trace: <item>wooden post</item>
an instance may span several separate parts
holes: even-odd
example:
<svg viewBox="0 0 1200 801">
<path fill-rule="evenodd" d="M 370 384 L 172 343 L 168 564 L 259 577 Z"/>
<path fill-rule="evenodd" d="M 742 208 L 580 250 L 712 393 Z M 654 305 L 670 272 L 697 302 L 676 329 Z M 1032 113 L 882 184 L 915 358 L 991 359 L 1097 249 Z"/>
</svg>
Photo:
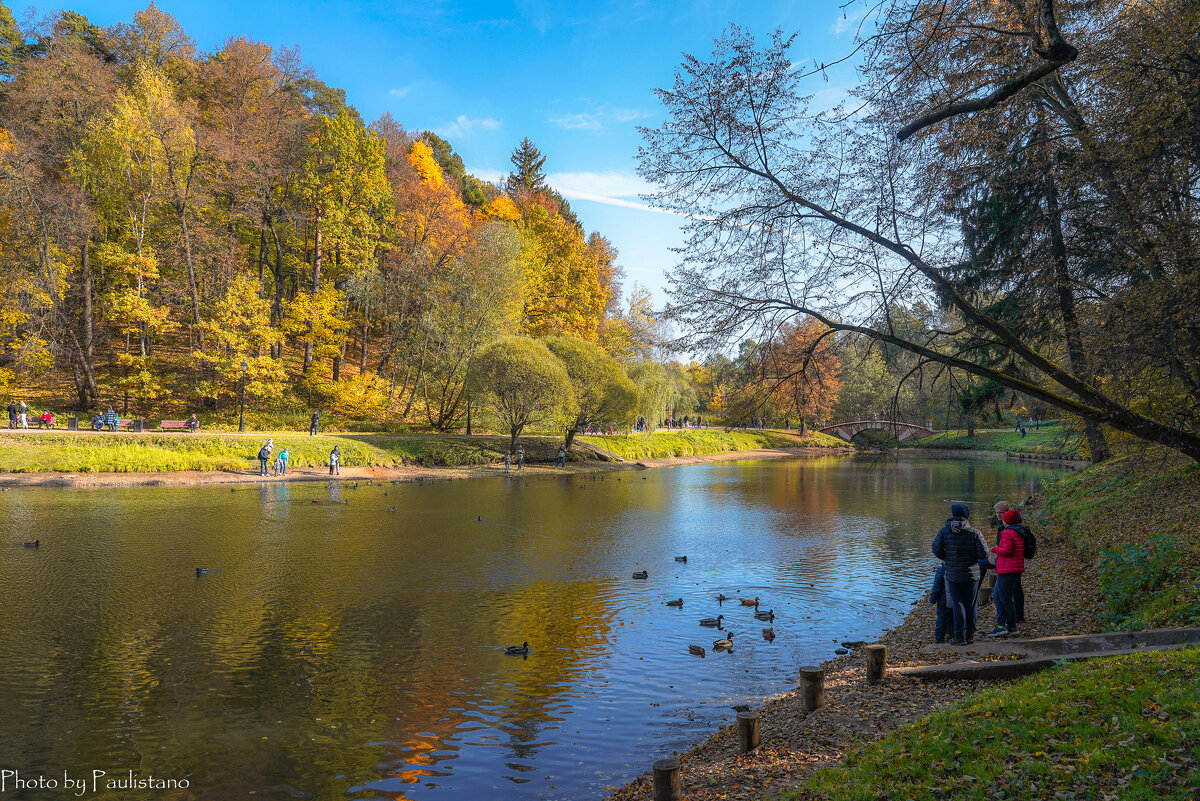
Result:
<svg viewBox="0 0 1200 801">
<path fill-rule="evenodd" d="M 760 744 L 759 714 L 751 711 L 742 711 L 737 713 L 738 747 L 739 753 L 748 753 L 757 748 Z"/>
<path fill-rule="evenodd" d="M 886 647 L 882 645 L 868 645 L 865 649 L 866 653 L 867 667 L 867 683 L 871 685 L 878 684 L 882 679 L 885 673 Z"/>
<path fill-rule="evenodd" d="M 681 793 L 679 772 L 680 764 L 676 759 L 669 758 L 656 761 L 653 765 L 653 795 L 654 801 L 679 801 L 682 797 Z"/>
<path fill-rule="evenodd" d="M 809 713 L 825 705 L 824 672 L 819 666 L 800 667 L 800 688 L 802 711 Z"/>
</svg>

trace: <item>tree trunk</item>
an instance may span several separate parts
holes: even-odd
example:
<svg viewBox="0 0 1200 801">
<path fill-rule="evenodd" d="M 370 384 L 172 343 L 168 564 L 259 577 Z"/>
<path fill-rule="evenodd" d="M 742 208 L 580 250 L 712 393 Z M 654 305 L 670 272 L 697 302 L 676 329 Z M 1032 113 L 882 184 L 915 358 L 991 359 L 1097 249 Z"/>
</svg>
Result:
<svg viewBox="0 0 1200 801">
<path fill-rule="evenodd" d="M 576 429 L 573 427 L 566 429 L 565 436 L 565 447 L 568 452 L 572 449 L 574 439 L 576 435 Z"/>
<path fill-rule="evenodd" d="M 191 300 L 193 321 L 193 329 L 196 335 L 198 345 L 202 350 L 204 339 L 202 329 L 200 328 L 201 322 L 198 287 L 190 242 L 190 231 L 187 224 L 186 209 L 180 209 L 180 221 Z"/>
<path fill-rule="evenodd" d="M 360 375 L 366 373 L 367 349 L 368 326 L 365 318 L 362 326 L 360 348 L 359 371 Z"/>
<path fill-rule="evenodd" d="M 340 381 L 340 372 L 342 357 L 340 353 L 333 356 L 332 371 L 332 381 L 336 383 L 336 382 Z"/>
<path fill-rule="evenodd" d="M 1069 271 L 1068 255 L 1061 225 L 1061 213 L 1053 174 L 1047 174 L 1045 184 L 1048 215 L 1054 259 L 1055 280 L 1069 358 L 1072 370 L 1089 382 L 1094 379 L 1082 342 L 1075 302 Z M 1103 461 L 1111 455 L 1100 424 L 1095 419 L 1084 417 L 1085 436 L 1087 440 L 1092 462 L 1097 463 Z"/>
<path fill-rule="evenodd" d="M 320 284 L 323 252 L 322 251 L 322 240 L 321 219 L 318 214 L 316 222 L 312 280 L 311 290 L 314 294 L 320 290 Z"/>
<path fill-rule="evenodd" d="M 82 297 L 82 346 L 79 351 L 84 385 L 80 393 L 80 411 L 86 411 L 98 397 L 98 389 L 95 378 L 94 357 L 94 326 L 92 296 L 93 292 L 90 265 L 90 240 L 85 236 L 81 249 L 81 283 L 80 290 Z"/>
</svg>

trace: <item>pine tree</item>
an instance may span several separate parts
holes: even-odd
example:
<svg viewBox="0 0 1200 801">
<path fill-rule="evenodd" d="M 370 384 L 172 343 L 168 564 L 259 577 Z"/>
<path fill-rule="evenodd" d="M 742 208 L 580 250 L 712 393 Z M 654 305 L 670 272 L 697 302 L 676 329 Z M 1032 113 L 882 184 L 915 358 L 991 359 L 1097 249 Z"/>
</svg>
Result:
<svg viewBox="0 0 1200 801">
<path fill-rule="evenodd" d="M 546 176 L 542 169 L 546 158 L 527 136 L 520 143 L 514 150 L 510 159 L 515 168 L 514 172 L 509 174 L 507 181 L 510 192 L 519 191 L 534 193 L 547 190 Z"/>
</svg>

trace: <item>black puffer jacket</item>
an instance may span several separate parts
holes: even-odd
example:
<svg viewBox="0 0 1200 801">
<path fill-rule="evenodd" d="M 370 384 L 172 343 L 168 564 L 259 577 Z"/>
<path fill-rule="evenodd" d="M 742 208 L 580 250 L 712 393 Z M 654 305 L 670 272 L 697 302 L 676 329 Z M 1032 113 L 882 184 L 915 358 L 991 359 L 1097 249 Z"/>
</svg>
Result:
<svg viewBox="0 0 1200 801">
<path fill-rule="evenodd" d="M 945 562 L 947 581 L 954 582 L 978 581 L 981 575 L 979 561 L 987 558 L 988 550 L 982 533 L 972 526 L 966 518 L 952 516 L 938 533 L 933 543 L 932 550 L 934 555 Z"/>
</svg>

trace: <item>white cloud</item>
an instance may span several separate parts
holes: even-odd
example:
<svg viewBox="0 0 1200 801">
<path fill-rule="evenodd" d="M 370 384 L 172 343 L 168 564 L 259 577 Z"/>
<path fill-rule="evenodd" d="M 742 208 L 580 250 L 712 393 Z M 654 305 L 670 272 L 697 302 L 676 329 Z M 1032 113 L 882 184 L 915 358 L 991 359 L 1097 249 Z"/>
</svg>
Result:
<svg viewBox="0 0 1200 801">
<path fill-rule="evenodd" d="M 830 30 L 835 35 L 840 35 L 850 30 L 855 29 L 860 21 L 866 16 L 868 9 L 864 8 L 859 8 L 848 14 L 844 12 L 834 22 Z"/>
<path fill-rule="evenodd" d="M 405 86 L 388 90 L 388 94 L 393 97 L 402 98 L 406 97 L 410 92 L 412 88 L 411 86 Z"/>
<path fill-rule="evenodd" d="M 666 214 L 677 214 L 669 210 L 653 207 L 639 200 L 639 196 L 655 193 L 658 187 L 631 173 L 611 172 L 560 172 L 547 175 L 547 183 L 567 198 L 588 201 L 621 207 Z"/>
<path fill-rule="evenodd" d="M 560 114 L 549 118 L 549 122 L 561 128 L 568 130 L 575 130 L 602 131 L 607 124 L 613 123 L 622 124 L 651 116 L 651 113 L 628 108 L 609 108 L 607 104 L 600 104 L 594 110 Z"/>
<path fill-rule="evenodd" d="M 485 182 L 493 184 L 498 184 L 506 177 L 507 173 L 501 170 L 486 168 L 476 168 L 467 166 L 467 172 Z"/>
<path fill-rule="evenodd" d="M 459 115 L 454 121 L 435 128 L 434 132 L 446 139 L 464 138 L 470 136 L 475 130 L 492 131 L 502 127 L 502 123 L 490 117 L 476 119 L 470 118 L 465 115 Z"/>
</svg>

